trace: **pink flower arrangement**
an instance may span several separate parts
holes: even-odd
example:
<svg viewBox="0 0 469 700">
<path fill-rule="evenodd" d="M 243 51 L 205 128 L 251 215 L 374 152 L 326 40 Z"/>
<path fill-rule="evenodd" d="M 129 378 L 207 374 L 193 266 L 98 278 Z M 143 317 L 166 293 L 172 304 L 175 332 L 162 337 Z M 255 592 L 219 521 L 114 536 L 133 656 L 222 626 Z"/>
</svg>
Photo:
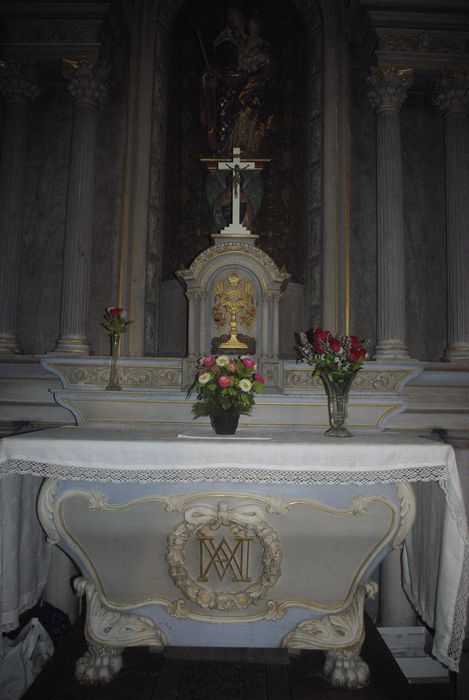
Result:
<svg viewBox="0 0 469 700">
<path fill-rule="evenodd" d="M 314 366 L 314 375 L 327 374 L 332 381 L 339 381 L 347 374 L 355 373 L 362 367 L 367 354 L 365 342 L 356 336 L 339 335 L 334 337 L 330 331 L 317 328 L 304 332 L 297 333 L 297 345 L 298 359 Z"/>
<path fill-rule="evenodd" d="M 229 413 L 250 415 L 254 402 L 254 394 L 263 390 L 265 381 L 264 377 L 256 371 L 257 367 L 255 360 L 247 355 L 232 357 L 225 355 L 210 355 L 199 358 L 197 365 L 195 379 L 188 392 L 187 398 L 195 388 L 197 392 L 197 399 L 192 408 L 195 417 L 218 415 L 222 413 Z"/>
</svg>

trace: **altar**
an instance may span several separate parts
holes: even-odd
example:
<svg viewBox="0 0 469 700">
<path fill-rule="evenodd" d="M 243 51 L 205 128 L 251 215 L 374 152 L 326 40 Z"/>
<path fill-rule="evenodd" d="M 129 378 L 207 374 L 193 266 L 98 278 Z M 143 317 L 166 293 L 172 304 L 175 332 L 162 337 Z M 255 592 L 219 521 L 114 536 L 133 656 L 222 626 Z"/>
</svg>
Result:
<svg viewBox="0 0 469 700">
<path fill-rule="evenodd" d="M 366 599 L 376 594 L 375 568 L 393 548 L 403 548 L 404 589 L 424 621 L 435 630 L 433 654 L 451 670 L 457 670 L 464 634 L 468 587 L 469 537 L 453 449 L 445 444 L 400 433 L 362 434 L 347 440 L 335 440 L 307 431 L 254 431 L 245 427 L 232 437 L 217 437 L 204 426 L 174 428 L 71 425 L 1 440 L 0 445 L 0 472 L 44 476 L 37 512 L 49 542 L 56 543 L 74 560 L 82 574 L 74 583 L 76 593 L 87 597 L 85 632 L 89 651 L 77 662 L 76 674 L 81 683 L 108 683 L 121 667 L 124 647 L 138 645 L 161 647 L 168 645 L 307 648 L 326 651 L 325 672 L 333 686 L 359 687 L 367 682 L 369 670 L 359 653 L 364 639 L 363 611 Z M 441 514 L 431 506 L 443 495 Z"/>
</svg>

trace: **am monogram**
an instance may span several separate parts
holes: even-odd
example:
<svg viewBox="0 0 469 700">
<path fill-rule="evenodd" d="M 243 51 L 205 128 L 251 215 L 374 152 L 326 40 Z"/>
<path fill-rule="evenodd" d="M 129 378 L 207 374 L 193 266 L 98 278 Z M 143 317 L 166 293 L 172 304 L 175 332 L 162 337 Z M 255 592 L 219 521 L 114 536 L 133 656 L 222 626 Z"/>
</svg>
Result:
<svg viewBox="0 0 469 700">
<path fill-rule="evenodd" d="M 198 534 L 199 544 L 200 574 L 197 581 L 208 581 L 208 577 L 212 568 L 221 582 L 229 570 L 232 575 L 232 581 L 239 582 L 250 582 L 249 569 L 250 544 L 253 538 L 240 534 L 234 536 L 234 544 L 232 545 L 223 537 L 217 542 L 214 535 Z"/>
</svg>

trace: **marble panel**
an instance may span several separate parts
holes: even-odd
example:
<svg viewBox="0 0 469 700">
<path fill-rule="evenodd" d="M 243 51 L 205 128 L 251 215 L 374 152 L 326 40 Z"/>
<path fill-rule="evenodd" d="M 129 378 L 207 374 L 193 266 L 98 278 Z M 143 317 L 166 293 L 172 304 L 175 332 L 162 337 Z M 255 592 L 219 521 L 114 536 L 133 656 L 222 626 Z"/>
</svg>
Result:
<svg viewBox="0 0 469 700">
<path fill-rule="evenodd" d="M 363 56 L 352 51 L 352 79 L 350 95 L 351 137 L 350 211 L 350 331 L 368 340 L 371 348 L 374 346 L 376 334 L 376 139 L 375 116 L 367 100 L 365 92 L 365 69 Z"/>
<path fill-rule="evenodd" d="M 401 134 L 402 146 L 406 273 L 407 323 L 408 344 L 410 355 L 421 360 L 434 361 L 441 359 L 446 343 L 446 259 L 444 155 L 444 129 L 442 117 L 431 105 L 426 96 L 411 94 L 401 110 Z"/>
<path fill-rule="evenodd" d="M 20 248 L 20 267 L 18 277 L 18 304 L 17 319 L 18 339 L 25 354 L 44 353 L 52 350 L 58 337 L 62 275 L 62 266 L 70 142 L 72 118 L 72 104 L 66 97 L 61 87 L 46 92 L 32 105 L 29 115 L 29 135 L 27 157 L 27 166 L 24 183 L 24 215 Z"/>
</svg>

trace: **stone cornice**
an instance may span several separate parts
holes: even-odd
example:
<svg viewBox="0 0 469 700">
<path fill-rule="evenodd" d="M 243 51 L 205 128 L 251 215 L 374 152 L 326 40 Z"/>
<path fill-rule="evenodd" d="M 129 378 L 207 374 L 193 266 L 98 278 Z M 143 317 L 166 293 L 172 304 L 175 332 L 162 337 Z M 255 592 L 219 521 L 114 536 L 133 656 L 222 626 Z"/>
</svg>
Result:
<svg viewBox="0 0 469 700">
<path fill-rule="evenodd" d="M 111 0 L 107 2 L 23 2 L 19 0 L 15 2 L 0 2 L 0 25 L 2 36 L 0 47 L 5 58 L 34 58 L 41 62 L 59 61 L 74 56 L 80 59 L 97 60 L 106 51 L 128 30 L 129 18 L 129 3 L 124 0 Z"/>
<path fill-rule="evenodd" d="M 467 4 L 434 2 L 434 10 L 427 2 L 423 8 L 421 3 L 406 3 L 406 11 L 402 12 L 402 3 L 384 2 L 373 2 L 366 0 L 361 0 L 361 6 L 366 12 L 377 39 L 376 52 L 376 61 L 379 66 L 393 65 L 399 67 L 412 67 L 432 71 L 453 67 L 463 68 L 469 64 L 469 16 L 467 12 Z"/>
</svg>

